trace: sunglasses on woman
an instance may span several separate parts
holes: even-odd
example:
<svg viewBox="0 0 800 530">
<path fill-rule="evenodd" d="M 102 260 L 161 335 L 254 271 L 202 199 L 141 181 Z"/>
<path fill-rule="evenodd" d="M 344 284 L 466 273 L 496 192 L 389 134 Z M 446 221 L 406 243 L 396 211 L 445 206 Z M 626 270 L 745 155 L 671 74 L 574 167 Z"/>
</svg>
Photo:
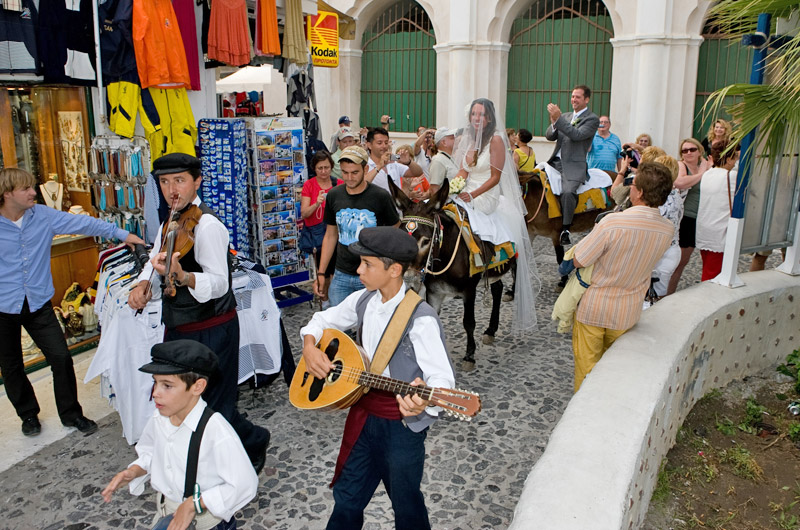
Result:
<svg viewBox="0 0 800 530">
<path fill-rule="evenodd" d="M 690 147 L 692 148 L 687 148 L 681 149 L 681 153 L 684 154 L 686 154 L 695 152 L 699 151 L 697 147 Z"/>
</svg>

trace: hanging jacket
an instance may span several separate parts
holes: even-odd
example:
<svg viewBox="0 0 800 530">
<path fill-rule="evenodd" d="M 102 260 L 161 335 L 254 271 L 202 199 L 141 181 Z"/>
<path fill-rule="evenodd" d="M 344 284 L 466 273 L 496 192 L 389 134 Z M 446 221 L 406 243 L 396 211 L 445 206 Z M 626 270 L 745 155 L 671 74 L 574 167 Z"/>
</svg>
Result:
<svg viewBox="0 0 800 530">
<path fill-rule="evenodd" d="M 182 37 L 172 5 L 171 0 L 133 0 L 133 38 L 137 67 L 142 88 L 154 87 L 163 88 L 189 88 L 191 83 Z"/>
<path fill-rule="evenodd" d="M 14 11 L 0 8 L 0 74 L 40 74 L 40 66 L 36 34 L 38 21 L 38 11 L 32 0 L 22 0 L 22 11 Z"/>
<path fill-rule="evenodd" d="M 102 72 L 104 85 L 114 82 L 123 81 L 134 83 L 139 83 L 132 32 L 132 22 L 133 0 L 107 0 L 98 5 L 98 9 Z"/>
<path fill-rule="evenodd" d="M 93 17 L 91 0 L 40 0 L 39 4 L 38 37 L 38 49 L 45 83 L 53 83 L 88 86 L 94 86 L 96 82 L 96 55 L 94 45 Z"/>
</svg>

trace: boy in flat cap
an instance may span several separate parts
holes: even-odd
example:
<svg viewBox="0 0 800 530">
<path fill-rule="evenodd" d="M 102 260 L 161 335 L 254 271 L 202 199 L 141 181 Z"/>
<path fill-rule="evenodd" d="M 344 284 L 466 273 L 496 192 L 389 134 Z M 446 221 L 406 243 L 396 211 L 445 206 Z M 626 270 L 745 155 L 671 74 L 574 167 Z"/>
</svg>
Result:
<svg viewBox="0 0 800 530">
<path fill-rule="evenodd" d="M 314 287 L 315 294 L 323 298 L 327 295 L 332 306 L 339 304 L 350 294 L 363 288 L 358 274 L 359 262 L 358 256 L 348 251 L 348 245 L 357 241 L 359 232 L 367 227 L 386 226 L 399 226 L 399 217 L 393 201 L 389 193 L 366 180 L 365 168 L 367 167 L 368 155 L 363 148 L 353 145 L 343 150 L 339 162 L 343 186 L 336 186 L 327 194 L 323 220 L 327 226 L 320 254 L 320 259 L 316 281 Z M 326 293 L 324 274 L 334 254 L 336 249 L 334 276 Z"/>
<path fill-rule="evenodd" d="M 208 380 L 218 369 L 217 357 L 209 348 L 198 342 L 190 340 L 178 340 L 155 345 L 151 350 L 152 362 L 141 367 L 140 371 L 152 374 L 154 382 L 152 396 L 157 410 L 148 422 L 136 447 L 138 458 L 126 469 L 117 474 L 100 494 L 109 503 L 114 490 L 129 484 L 131 494 L 140 495 L 148 478 L 157 495 L 157 518 L 173 515 L 169 529 L 184 530 L 194 519 L 196 530 L 225 530 L 236 527 L 235 513 L 253 499 L 257 493 L 258 480 L 237 434 L 224 418 L 207 407 L 201 396 L 207 387 Z M 187 458 L 195 431 L 200 445 L 194 462 Z M 187 477 L 187 468 L 195 470 L 195 481 Z"/>
<path fill-rule="evenodd" d="M 384 336 L 394 335 L 393 330 L 401 330 L 390 347 L 390 357 L 381 375 L 426 386 L 452 388 L 454 384 L 454 372 L 446 349 L 443 331 L 437 313 L 403 282 L 403 275 L 417 254 L 417 245 L 413 237 L 395 227 L 372 227 L 361 230 L 357 241 L 349 246 L 349 251 L 360 258 L 359 277 L 366 288 L 351 294 L 339 305 L 317 313 L 300 332 L 304 343 L 303 354 L 309 373 L 323 379 L 333 367 L 333 363 L 316 346 L 326 328 L 357 329 L 357 341 L 362 345 L 370 361 L 376 360 L 376 350 L 385 348 Z M 437 411 L 418 396 L 400 396 L 372 389 L 350 409 L 333 480 L 334 509 L 327 526 L 329 530 L 354 530 L 363 526 L 363 512 L 380 481 L 384 482 L 395 513 L 395 528 L 421 530 L 430 528 L 426 507 L 420 487 L 425 455 L 424 441 L 429 427 L 437 418 Z"/>
<path fill-rule="evenodd" d="M 129 294 L 129 305 L 134 309 L 143 308 L 151 297 L 149 279 L 153 269 L 163 277 L 168 258 L 176 280 L 176 295 L 171 297 L 162 296 L 162 320 L 165 326 L 165 342 L 180 339 L 195 340 L 207 346 L 217 355 L 220 367 L 218 376 L 211 381 L 205 398 L 211 408 L 221 414 L 233 427 L 239 436 L 258 474 L 263 467 L 270 435 L 267 430 L 246 420 L 237 412 L 239 344 L 239 324 L 231 282 L 231 263 L 229 251 L 229 232 L 212 210 L 199 199 L 197 192 L 202 182 L 200 160 L 184 153 L 171 153 L 154 161 L 153 175 L 158 179 L 164 198 L 179 212 L 183 212 L 192 205 L 198 206 L 203 214 L 194 230 L 194 246 L 181 258 L 177 252 L 170 257 L 160 250 L 160 241 L 155 242 L 150 261 L 139 276 L 139 283 Z"/>
</svg>

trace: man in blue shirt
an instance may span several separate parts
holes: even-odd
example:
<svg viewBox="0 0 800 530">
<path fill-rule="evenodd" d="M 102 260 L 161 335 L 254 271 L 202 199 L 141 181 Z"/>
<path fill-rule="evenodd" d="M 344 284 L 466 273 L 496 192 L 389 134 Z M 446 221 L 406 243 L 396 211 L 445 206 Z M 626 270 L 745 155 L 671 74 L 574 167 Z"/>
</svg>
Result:
<svg viewBox="0 0 800 530">
<path fill-rule="evenodd" d="M 109 223 L 84 215 L 74 215 L 36 204 L 36 178 L 26 171 L 14 168 L 0 169 L 0 290 L 3 294 L 0 300 L 0 368 L 7 394 L 22 422 L 22 431 L 27 437 L 41 433 L 41 425 L 37 417 L 40 409 L 32 387 L 25 373 L 21 345 L 21 326 L 25 329 L 43 353 L 52 370 L 54 391 L 59 416 L 64 426 L 75 427 L 86 435 L 97 431 L 97 424 L 85 417 L 78 401 L 76 379 L 72 361 L 63 332 L 55 316 L 50 299 L 55 295 L 50 267 L 50 252 L 53 236 L 63 234 L 79 234 L 114 238 L 130 243 L 144 244 L 143 240 Z"/>
<path fill-rule="evenodd" d="M 598 129 L 593 139 L 587 160 L 589 168 L 595 168 L 614 172 L 618 171 L 621 148 L 621 142 L 619 137 L 615 134 L 610 132 L 610 120 L 608 116 L 600 116 Z"/>
</svg>

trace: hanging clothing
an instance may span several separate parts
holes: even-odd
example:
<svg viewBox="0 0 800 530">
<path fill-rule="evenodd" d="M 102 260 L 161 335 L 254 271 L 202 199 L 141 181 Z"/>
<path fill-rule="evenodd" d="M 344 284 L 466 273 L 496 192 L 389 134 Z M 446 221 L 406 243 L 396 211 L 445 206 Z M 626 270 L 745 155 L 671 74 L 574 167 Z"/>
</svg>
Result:
<svg viewBox="0 0 800 530">
<path fill-rule="evenodd" d="M 284 30 L 284 50 L 283 57 L 299 65 L 304 65 L 308 63 L 308 47 L 305 35 L 301 0 L 286 0 L 285 10 L 286 16 Z"/>
<path fill-rule="evenodd" d="M 133 0 L 107 0 L 98 4 L 98 10 L 102 72 L 104 85 L 114 82 L 123 81 L 139 84 L 132 32 L 132 22 Z"/>
<path fill-rule="evenodd" d="M 208 36 L 208 59 L 215 59 L 233 66 L 243 66 L 248 64 L 251 59 L 252 42 L 249 27 L 246 0 L 215 0 L 212 4 Z"/>
<path fill-rule="evenodd" d="M 197 38 L 195 13 L 193 0 L 173 0 L 173 5 L 179 26 L 184 48 L 190 80 L 190 89 L 196 91 L 201 90 L 199 67 L 199 58 Z"/>
<path fill-rule="evenodd" d="M 120 136 L 131 138 L 134 134 L 136 120 L 137 110 L 139 106 L 141 90 L 138 84 L 124 81 L 110 83 L 107 87 L 107 98 L 109 122 L 109 127 L 111 131 Z"/>
<path fill-rule="evenodd" d="M 142 91 L 142 100 L 143 111 L 140 116 L 151 151 L 151 162 L 164 155 L 176 152 L 180 152 L 194 156 L 196 155 L 195 145 L 197 140 L 197 132 L 196 123 L 185 89 L 162 89 L 150 88 Z M 157 111 L 156 117 L 153 116 L 152 107 Z"/>
<path fill-rule="evenodd" d="M 38 20 L 38 11 L 33 0 L 22 0 L 20 9 L 12 10 L 8 8 L 0 9 L 0 74 L 40 74 L 40 66 L 36 35 Z"/>
<path fill-rule="evenodd" d="M 277 10 L 275 0 L 256 0 L 256 40 L 255 51 L 256 55 L 281 55 L 281 50 L 278 26 Z"/>
<path fill-rule="evenodd" d="M 42 63 L 42 71 L 45 83 L 55 83 L 75 85 L 92 86 L 96 84 L 96 55 L 94 46 L 93 17 L 91 0 L 39 0 L 38 43 L 39 58 Z"/>
<path fill-rule="evenodd" d="M 183 41 L 172 4 L 170 0 L 133 0 L 133 39 L 137 66 L 141 87 L 178 88 L 189 88 L 191 84 Z"/>
</svg>

